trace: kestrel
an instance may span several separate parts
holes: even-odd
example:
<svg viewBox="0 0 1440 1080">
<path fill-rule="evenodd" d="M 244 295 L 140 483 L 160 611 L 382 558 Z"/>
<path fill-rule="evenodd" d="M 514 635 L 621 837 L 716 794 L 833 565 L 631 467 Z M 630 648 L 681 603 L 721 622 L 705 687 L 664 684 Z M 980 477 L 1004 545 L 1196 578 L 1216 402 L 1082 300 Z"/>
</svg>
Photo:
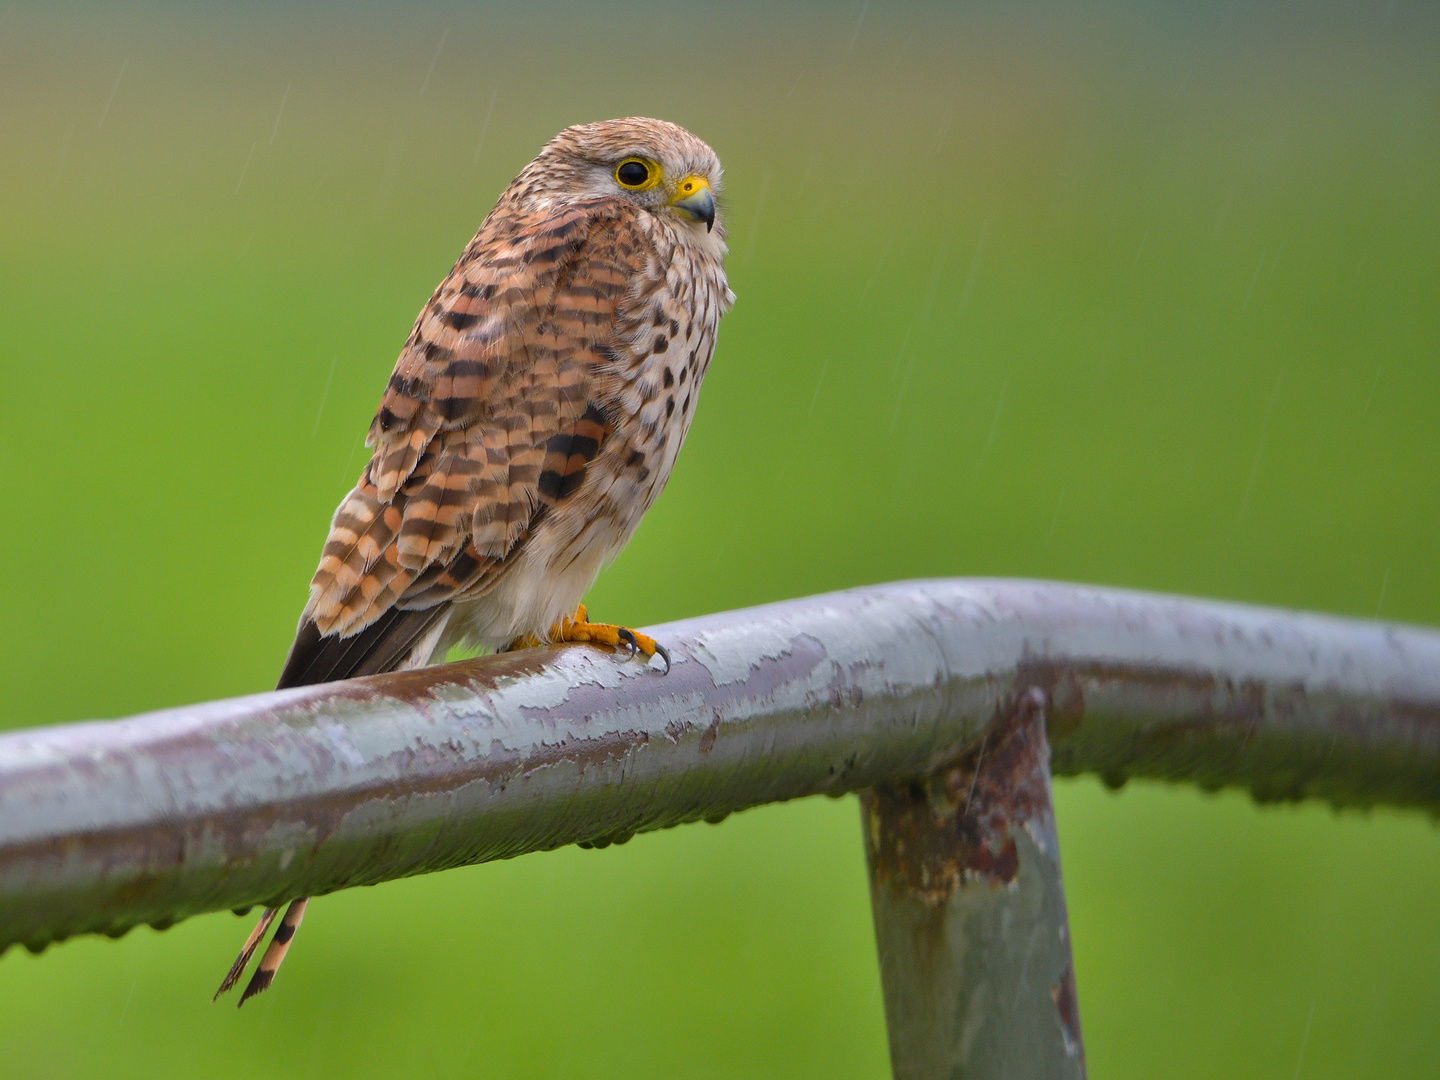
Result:
<svg viewBox="0 0 1440 1080">
<path fill-rule="evenodd" d="M 506 189 L 456 264 L 419 313 L 366 436 L 373 456 L 336 512 L 278 687 L 289 687 L 422 666 L 457 642 L 499 650 L 563 641 L 597 642 L 670 663 L 662 645 L 623 627 L 589 622 L 580 600 L 603 566 L 618 554 L 667 481 L 688 429 L 722 316 L 735 301 L 724 272 L 725 232 L 715 209 L 722 168 L 710 146 L 675 124 L 643 117 L 571 126 L 552 139 Z M 303 917 L 308 899 L 291 902 L 239 1002 L 269 987 Z M 279 909 L 267 908 L 215 996 L 237 982 Z"/>
</svg>

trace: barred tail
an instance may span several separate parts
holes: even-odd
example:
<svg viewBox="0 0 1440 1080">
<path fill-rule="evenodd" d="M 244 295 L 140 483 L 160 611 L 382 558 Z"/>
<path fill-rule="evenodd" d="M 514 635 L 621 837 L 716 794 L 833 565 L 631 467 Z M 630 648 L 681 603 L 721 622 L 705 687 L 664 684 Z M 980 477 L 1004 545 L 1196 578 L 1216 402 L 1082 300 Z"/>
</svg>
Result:
<svg viewBox="0 0 1440 1080">
<path fill-rule="evenodd" d="M 245 1001 L 269 987 L 288 951 L 292 940 L 303 918 L 309 899 L 303 898 L 294 901 L 289 905 L 254 974 L 236 1006 L 244 1005 Z"/>
<path fill-rule="evenodd" d="M 219 996 L 232 988 L 244 971 L 251 959 L 256 948 L 278 912 L 279 908 L 266 908 L 245 943 L 237 958 L 212 998 L 213 1003 Z"/>
<path fill-rule="evenodd" d="M 375 623 L 351 638 L 324 637 L 310 618 L 303 618 L 276 689 L 427 665 L 443 633 L 451 611 L 446 602 L 427 609 L 415 611 L 389 610 Z M 237 1005 L 269 987 L 283 961 L 308 905 L 308 897 L 291 902 Z M 212 1000 L 229 990 L 240 978 L 279 909 L 267 907 Z"/>
</svg>

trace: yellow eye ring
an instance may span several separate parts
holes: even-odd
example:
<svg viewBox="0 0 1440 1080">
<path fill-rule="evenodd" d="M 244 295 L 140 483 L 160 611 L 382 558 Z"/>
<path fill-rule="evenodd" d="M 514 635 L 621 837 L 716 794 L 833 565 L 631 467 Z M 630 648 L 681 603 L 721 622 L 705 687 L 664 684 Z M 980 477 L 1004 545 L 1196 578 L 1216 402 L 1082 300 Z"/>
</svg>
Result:
<svg viewBox="0 0 1440 1080">
<path fill-rule="evenodd" d="M 615 180 L 622 188 L 632 191 L 645 191 L 658 184 L 660 177 L 660 170 L 654 163 L 640 158 L 630 157 L 619 162 L 614 171 Z"/>
</svg>

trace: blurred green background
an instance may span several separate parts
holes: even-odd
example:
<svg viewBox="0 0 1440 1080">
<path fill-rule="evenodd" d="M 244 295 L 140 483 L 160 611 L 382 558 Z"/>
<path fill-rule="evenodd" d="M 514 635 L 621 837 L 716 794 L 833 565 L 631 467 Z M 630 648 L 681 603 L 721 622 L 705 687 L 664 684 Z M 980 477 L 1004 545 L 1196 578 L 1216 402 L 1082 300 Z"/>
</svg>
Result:
<svg viewBox="0 0 1440 1080">
<path fill-rule="evenodd" d="M 1107 583 L 1440 624 L 1440 8 L 1423 0 L 894 3 L 825 5 L 0 4 L 0 491 L 4 506 L 0 724 L 12 727 L 122 714 L 269 687 L 279 667 L 333 506 L 362 465 L 361 435 L 412 319 L 510 177 L 564 124 L 638 112 L 687 124 L 723 157 L 736 294 L 687 447 L 668 491 L 590 598 L 604 617 L 640 624 L 875 581 L 927 575 L 1020 575 Z M 0 1071 L 7 1077 L 885 1077 L 889 1068 L 854 801 L 775 806 L 598 852 L 564 850 L 318 900 L 276 989 L 239 1013 L 208 999 L 249 925 L 227 914 L 0 959 Z M 1093 1077 L 1434 1077 L 1440 1056 L 1440 833 L 1419 815 L 1254 807 L 1243 797 L 1136 783 L 1117 796 L 1089 779 L 1056 784 L 1084 1029 Z"/>
</svg>

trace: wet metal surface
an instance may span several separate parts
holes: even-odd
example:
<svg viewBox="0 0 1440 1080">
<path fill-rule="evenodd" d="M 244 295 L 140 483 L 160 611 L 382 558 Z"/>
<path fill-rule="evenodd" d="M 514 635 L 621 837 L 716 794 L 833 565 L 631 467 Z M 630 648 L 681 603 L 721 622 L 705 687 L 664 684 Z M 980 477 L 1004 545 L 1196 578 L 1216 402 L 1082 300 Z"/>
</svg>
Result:
<svg viewBox="0 0 1440 1080">
<path fill-rule="evenodd" d="M 979 747 L 925 779 L 881 784 L 862 796 L 862 818 L 893 1071 L 896 1080 L 996 1080 L 1019 1077 L 1041 1080 L 1079 1080 L 1085 1069 L 1064 893 L 1050 790 L 1043 692 L 1031 687 L 1003 707 Z"/>
<path fill-rule="evenodd" d="M 1434 631 L 1103 589 L 1020 581 L 944 580 L 866 588 L 656 627 L 675 659 L 669 676 L 595 648 L 573 645 L 325 686 L 274 692 L 110 722 L 84 723 L 0 734 L 0 943 L 38 947 L 78 932 L 121 933 L 140 922 L 163 926 L 197 912 L 244 907 L 580 842 L 601 845 L 642 831 L 819 792 L 837 793 L 928 774 L 979 747 L 994 718 L 1031 686 L 1045 699 L 1056 772 L 1096 771 L 1115 784 L 1134 774 L 1247 787 L 1263 798 L 1321 797 L 1340 803 L 1440 807 L 1440 635 Z"/>
</svg>

